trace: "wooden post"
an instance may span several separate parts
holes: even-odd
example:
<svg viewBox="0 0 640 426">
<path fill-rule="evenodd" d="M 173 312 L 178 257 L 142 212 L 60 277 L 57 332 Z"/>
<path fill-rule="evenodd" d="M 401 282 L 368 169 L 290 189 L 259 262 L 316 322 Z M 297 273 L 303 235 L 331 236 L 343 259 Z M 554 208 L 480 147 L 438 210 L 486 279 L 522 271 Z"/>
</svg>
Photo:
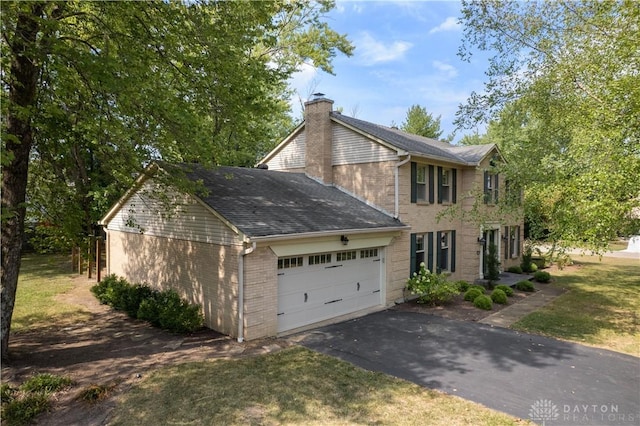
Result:
<svg viewBox="0 0 640 426">
<path fill-rule="evenodd" d="M 78 258 L 78 272 L 80 275 L 83 274 L 83 261 L 80 247 L 79 246 L 77 250 Z"/>
<path fill-rule="evenodd" d="M 101 281 L 101 248 L 102 238 L 97 236 L 96 241 L 96 281 L 99 282 Z"/>
<path fill-rule="evenodd" d="M 91 279 L 92 277 L 92 249 L 91 238 L 88 245 L 88 259 L 87 263 L 88 263 L 87 267 L 88 271 L 87 278 Z"/>
</svg>

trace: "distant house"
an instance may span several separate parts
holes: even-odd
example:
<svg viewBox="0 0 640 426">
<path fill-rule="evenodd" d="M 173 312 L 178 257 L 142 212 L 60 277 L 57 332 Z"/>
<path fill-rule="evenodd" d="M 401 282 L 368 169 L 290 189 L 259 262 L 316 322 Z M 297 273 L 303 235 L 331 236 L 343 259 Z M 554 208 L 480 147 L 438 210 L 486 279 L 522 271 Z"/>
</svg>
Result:
<svg viewBox="0 0 640 426">
<path fill-rule="evenodd" d="M 496 244 L 503 268 L 520 263 L 523 225 L 521 215 L 506 224 L 498 220 L 478 226 L 456 219 L 437 220 L 438 214 L 454 204 L 469 209 L 475 200 L 464 195 L 480 188 L 485 193 L 484 206 L 491 213 L 504 185 L 502 177 L 494 173 L 490 162 L 502 159 L 495 145 L 458 147 L 334 113 L 331 100 L 321 98 L 306 103 L 305 121 L 260 162 L 265 166 L 256 169 L 220 167 L 209 170 L 197 165 L 179 165 L 188 178 L 206 188 L 206 195 L 168 194 L 174 205 L 169 211 L 155 194 L 157 173 L 171 173 L 174 166 L 154 165 L 102 220 L 107 232 L 107 270 L 136 282 L 176 288 L 187 298 L 202 305 L 207 326 L 243 340 L 277 335 L 307 326 L 385 308 L 404 299 L 406 280 L 424 261 L 429 269 L 450 273 L 452 278 L 471 281 L 482 277 L 488 244 Z"/>
</svg>

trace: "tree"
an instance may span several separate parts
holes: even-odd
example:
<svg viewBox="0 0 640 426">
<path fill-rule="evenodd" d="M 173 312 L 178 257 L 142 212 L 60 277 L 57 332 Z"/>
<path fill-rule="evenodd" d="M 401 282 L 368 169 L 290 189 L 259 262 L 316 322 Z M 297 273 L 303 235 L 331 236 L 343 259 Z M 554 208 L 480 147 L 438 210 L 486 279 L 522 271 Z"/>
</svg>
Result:
<svg viewBox="0 0 640 426">
<path fill-rule="evenodd" d="M 418 105 L 412 105 L 407 112 L 406 118 L 400 127 L 400 129 L 408 133 L 414 134 L 433 139 L 439 140 L 443 132 L 441 128 L 441 116 L 434 118 L 432 114 L 427 112 L 426 109 Z"/>
<path fill-rule="evenodd" d="M 552 241 L 599 250 L 606 248 L 609 240 L 640 225 L 631 213 L 640 205 L 640 99 L 640 60 L 637 33 L 640 28 L 640 10 L 634 2 L 514 2 L 464 1 L 461 18 L 466 28 L 461 56 L 468 58 L 473 48 L 493 51 L 484 94 L 474 93 L 458 112 L 456 123 L 461 128 L 492 119 L 490 141 L 498 143 L 509 164 L 504 169 L 510 180 L 525 186 L 525 206 L 546 224 L 538 223 Z"/>
<path fill-rule="evenodd" d="M 332 1 L 295 2 L 281 1 L 247 3 L 203 1 L 189 2 L 18 2 L 3 4 L 2 23 L 2 115 L 4 119 L 2 129 L 2 357 L 6 359 L 26 215 L 34 222 L 51 224 L 58 241 L 77 243 L 150 160 L 193 161 L 211 165 L 251 165 L 261 152 L 266 152 L 290 122 L 287 118 L 286 80 L 306 60 L 331 73 L 331 59 L 339 52 L 350 54 L 353 49 L 345 37 L 331 30 L 320 18 L 334 6 Z"/>
</svg>

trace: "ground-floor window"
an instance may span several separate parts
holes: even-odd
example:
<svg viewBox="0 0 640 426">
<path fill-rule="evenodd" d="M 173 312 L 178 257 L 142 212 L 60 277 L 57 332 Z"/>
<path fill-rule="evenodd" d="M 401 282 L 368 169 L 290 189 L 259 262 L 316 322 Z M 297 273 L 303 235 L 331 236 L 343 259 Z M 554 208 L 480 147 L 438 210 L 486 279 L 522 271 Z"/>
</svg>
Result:
<svg viewBox="0 0 640 426">
<path fill-rule="evenodd" d="M 437 272 L 455 272 L 455 239 L 456 233 L 453 229 L 449 231 L 441 231 L 437 232 L 436 242 L 437 246 L 436 254 L 437 260 L 436 262 L 438 267 Z"/>
</svg>

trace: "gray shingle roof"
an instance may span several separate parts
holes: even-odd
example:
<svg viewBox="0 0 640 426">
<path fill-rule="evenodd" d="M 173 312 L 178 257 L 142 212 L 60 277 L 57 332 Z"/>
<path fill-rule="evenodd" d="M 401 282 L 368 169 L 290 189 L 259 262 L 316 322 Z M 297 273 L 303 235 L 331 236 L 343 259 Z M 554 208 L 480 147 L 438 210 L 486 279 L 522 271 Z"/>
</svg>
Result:
<svg viewBox="0 0 640 426">
<path fill-rule="evenodd" d="M 470 146 L 458 146 L 428 138 L 404 132 L 400 130 L 372 123 L 343 115 L 332 111 L 331 116 L 334 120 L 352 127 L 381 140 L 401 150 L 409 153 L 466 165 L 477 165 L 487 153 L 496 146 L 493 144 Z"/>
<path fill-rule="evenodd" d="M 300 173 L 294 173 L 234 167 L 218 167 L 207 169 L 199 165 L 180 165 L 191 181 L 201 181 L 209 193 L 200 197 L 203 201 L 249 237 L 259 237 L 302 234 L 314 232 L 332 232 L 360 230 L 380 230 L 405 227 L 403 223 L 334 187 L 324 185 Z"/>
</svg>

